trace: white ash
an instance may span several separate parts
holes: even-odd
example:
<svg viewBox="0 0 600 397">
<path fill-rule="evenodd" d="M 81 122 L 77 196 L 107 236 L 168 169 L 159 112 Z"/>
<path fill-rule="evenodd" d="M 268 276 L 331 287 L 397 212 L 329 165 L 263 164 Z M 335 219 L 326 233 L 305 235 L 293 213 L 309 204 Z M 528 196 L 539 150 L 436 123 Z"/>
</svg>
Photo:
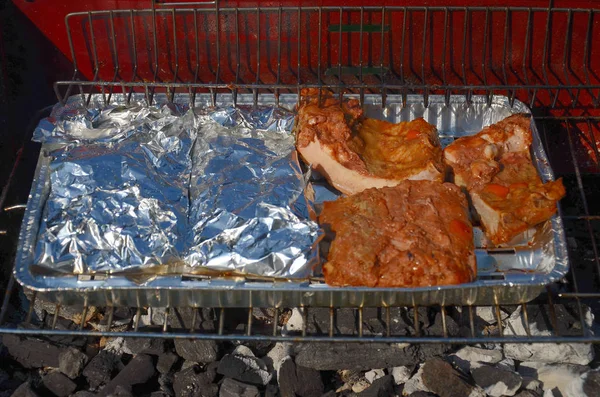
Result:
<svg viewBox="0 0 600 397">
<path fill-rule="evenodd" d="M 302 330 L 304 322 L 304 319 L 302 314 L 298 308 L 294 308 L 290 317 L 287 322 L 282 329 L 281 333 L 284 336 L 288 335 L 293 332 L 298 332 Z"/>
<path fill-rule="evenodd" d="M 420 365 L 418 371 L 405 383 L 403 391 L 403 396 L 408 396 L 413 393 L 418 391 L 431 392 L 424 384 L 422 378 L 424 365 Z"/>
<path fill-rule="evenodd" d="M 550 363 L 564 363 L 586 365 L 590 363 L 594 357 L 593 345 L 582 343 L 568 343 L 558 344 L 546 343 L 524 344 L 506 343 L 504 349 L 504 353 L 506 357 L 521 361 L 534 361 Z M 504 333 L 505 336 L 527 336 L 524 317 L 521 314 L 521 306 L 509 317 Z M 552 336 L 551 330 L 539 330 L 534 323 L 530 323 L 529 328 L 532 336 Z M 589 315 L 586 321 L 592 321 L 593 316 Z M 591 328 L 591 322 L 585 325 Z"/>
<path fill-rule="evenodd" d="M 482 365 L 482 363 L 493 364 L 499 363 L 503 358 L 502 352 L 498 350 L 490 350 L 467 346 L 448 356 L 448 361 L 465 373 L 468 374 L 473 369 Z"/>
<path fill-rule="evenodd" d="M 371 384 L 377 379 L 381 378 L 386 375 L 383 369 L 373 369 L 375 370 L 367 371 L 364 376 L 366 380 Z"/>
<path fill-rule="evenodd" d="M 406 366 L 400 366 L 398 367 L 394 367 L 390 372 L 394 379 L 394 382 L 398 385 L 400 385 L 406 383 L 410 378 L 412 373 L 412 369 Z"/>
<path fill-rule="evenodd" d="M 518 372 L 523 376 L 533 377 L 541 382 L 545 394 L 555 389 L 564 395 L 569 385 L 575 380 L 580 378 L 582 374 L 588 371 L 590 367 L 571 364 L 549 364 L 537 362 L 521 362 Z"/>
</svg>

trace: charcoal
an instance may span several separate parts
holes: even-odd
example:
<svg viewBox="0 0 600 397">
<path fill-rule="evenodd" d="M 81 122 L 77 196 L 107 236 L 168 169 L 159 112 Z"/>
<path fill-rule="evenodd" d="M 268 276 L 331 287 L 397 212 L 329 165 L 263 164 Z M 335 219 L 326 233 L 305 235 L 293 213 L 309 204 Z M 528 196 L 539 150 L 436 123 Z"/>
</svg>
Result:
<svg viewBox="0 0 600 397">
<path fill-rule="evenodd" d="M 185 370 L 198 365 L 198 363 L 192 361 L 186 360 L 182 363 L 181 368 L 181 370 Z"/>
<path fill-rule="evenodd" d="M 129 338 L 125 340 L 125 345 L 128 350 L 133 354 L 144 354 L 159 355 L 163 353 L 165 349 L 165 343 L 164 339 L 158 338 Z"/>
<path fill-rule="evenodd" d="M 103 350 L 93 357 L 84 369 L 82 373 L 87 380 L 89 384 L 93 389 L 97 389 L 111 380 L 113 371 L 117 366 L 118 357 L 113 353 L 107 350 Z"/>
<path fill-rule="evenodd" d="M 513 397 L 540 397 L 543 395 L 534 392 L 530 390 L 523 390 L 519 392 Z M 549 393 L 548 395 L 553 397 L 553 393 Z"/>
<path fill-rule="evenodd" d="M 124 386 L 120 385 L 118 385 L 111 393 L 107 394 L 104 395 L 107 397 L 134 397 L 134 396 L 130 389 Z"/>
<path fill-rule="evenodd" d="M 278 397 L 280 396 L 278 387 L 272 384 L 268 384 L 265 389 L 264 393 L 264 397 Z"/>
<path fill-rule="evenodd" d="M 553 344 L 549 343 L 521 344 L 506 343 L 504 347 L 504 353 L 506 357 L 521 361 L 535 361 L 549 363 L 558 363 L 588 365 L 594 358 L 593 344 L 579 343 L 573 343 Z M 527 317 L 529 324 L 529 331 L 532 336 L 548 336 L 555 332 L 561 336 L 576 335 L 580 336 L 583 325 L 580 323 L 577 306 L 573 304 L 556 304 L 553 309 L 556 315 L 557 331 L 552 325 L 553 313 L 548 305 L 535 305 L 528 310 Z M 525 320 L 520 307 L 508 318 L 504 332 L 505 336 L 523 336 L 527 335 Z M 585 326 L 590 329 L 593 316 L 591 315 L 589 307 L 584 306 L 584 318 L 586 322 Z"/>
<path fill-rule="evenodd" d="M 175 348 L 178 355 L 187 360 L 198 363 L 209 363 L 219 359 L 219 347 L 215 341 L 211 340 L 198 340 L 176 339 L 175 342 Z"/>
<path fill-rule="evenodd" d="M 522 382 L 521 376 L 511 371 L 489 365 L 484 365 L 471 370 L 471 374 L 477 385 L 483 388 L 488 395 L 493 397 L 508 396 L 513 396 L 521 386 Z"/>
<path fill-rule="evenodd" d="M 600 391 L 600 370 L 594 370 L 588 372 L 583 383 L 583 389 L 584 393 L 588 396 L 592 396 Z"/>
<path fill-rule="evenodd" d="M 172 367 L 176 364 L 179 359 L 177 355 L 171 352 L 167 352 L 162 354 L 158 358 L 156 368 L 158 372 L 163 374 L 171 371 Z"/>
<path fill-rule="evenodd" d="M 452 363 L 456 367 L 462 370 L 465 374 L 469 374 L 472 368 L 479 366 L 479 363 L 484 363 L 495 364 L 502 361 L 502 352 L 499 350 L 484 349 L 468 346 L 467 346 L 448 356 L 448 361 Z"/>
<path fill-rule="evenodd" d="M 235 344 L 245 346 L 249 348 L 255 356 L 260 357 L 266 356 L 269 352 L 275 345 L 275 343 L 268 341 L 244 341 L 243 344 L 240 341 Z"/>
<path fill-rule="evenodd" d="M 407 396 L 410 397 L 437 397 L 437 395 L 433 393 L 424 391 L 417 391 Z"/>
<path fill-rule="evenodd" d="M 177 308 L 169 312 L 168 320 L 172 328 L 177 329 L 183 329 L 188 330 L 192 328 L 203 331 L 214 331 L 216 328 L 216 316 L 213 309 L 209 308 L 195 309 L 197 308 Z M 196 318 L 194 322 L 194 311 Z"/>
<path fill-rule="evenodd" d="M 131 390 L 132 385 L 142 384 L 148 381 L 155 373 L 154 367 L 152 359 L 149 355 L 139 354 L 134 357 L 117 376 L 108 383 L 101 391 L 100 395 L 107 396 L 115 392 L 119 386 L 126 390 Z"/>
<path fill-rule="evenodd" d="M 63 350 L 59 356 L 59 368 L 61 372 L 69 377 L 69 378 L 74 379 L 80 375 L 88 361 L 88 356 L 84 353 L 77 349 L 73 348 L 68 348 Z"/>
<path fill-rule="evenodd" d="M 256 358 L 250 350 L 239 345 L 234 353 L 226 355 L 220 360 L 217 370 L 218 373 L 226 377 L 232 378 L 241 382 L 259 385 L 267 385 L 271 379 L 272 375 L 268 370 L 266 364 L 260 359 Z M 239 354 L 243 352 L 246 354 Z"/>
<path fill-rule="evenodd" d="M 72 321 L 77 325 L 81 323 L 83 311 L 83 307 L 64 305 L 59 308 L 59 317 L 65 319 Z M 34 304 L 34 311 L 39 320 L 43 320 L 46 313 L 50 315 L 54 315 L 57 307 L 56 302 L 49 302 L 37 297 Z M 86 312 L 86 322 L 95 317 L 98 313 L 97 307 L 89 306 Z M 28 290 L 25 290 L 25 295 L 31 300 L 32 293 Z"/>
<path fill-rule="evenodd" d="M 377 379 L 365 390 L 358 394 L 359 397 L 384 397 L 388 396 L 393 395 L 394 389 L 394 383 L 392 375 L 387 375 Z"/>
<path fill-rule="evenodd" d="M 442 397 L 466 396 L 475 397 L 485 397 L 483 390 L 468 383 L 466 379 L 460 372 L 456 370 L 448 363 L 439 358 L 433 358 L 425 363 L 423 367 L 422 378 L 424 386 L 430 391 Z"/>
<path fill-rule="evenodd" d="M 295 346 L 296 364 L 321 371 L 328 370 L 355 369 L 353 370 L 369 370 L 373 368 L 385 368 L 390 367 L 416 364 L 419 360 L 419 347 L 412 345 L 390 345 L 383 343 L 355 344 L 346 343 L 308 343 Z"/>
<path fill-rule="evenodd" d="M 42 382 L 45 388 L 51 392 L 58 397 L 65 397 L 71 394 L 76 390 L 77 386 L 73 381 L 59 371 L 51 371 L 42 378 Z"/>
<path fill-rule="evenodd" d="M 444 329 L 441 311 L 434 308 L 419 307 L 417 308 L 410 308 L 407 312 L 402 314 L 403 318 L 407 325 L 408 333 L 412 335 L 431 336 L 442 337 L 444 334 Z M 418 347 L 417 352 L 419 358 L 418 362 L 424 362 L 431 358 L 442 355 L 450 349 L 452 345 L 446 344 L 423 344 Z M 448 336 L 456 336 L 460 334 L 460 328 L 453 318 L 446 314 L 446 328 Z M 415 322 L 415 309 L 417 312 L 417 322 Z"/>
<path fill-rule="evenodd" d="M 25 382 L 15 390 L 11 396 L 12 397 L 39 397 L 39 394 L 34 391 L 30 382 Z"/>
<path fill-rule="evenodd" d="M 335 311 L 333 321 L 333 325 L 334 333 L 338 335 L 356 335 L 358 331 L 357 324 L 357 312 L 355 309 L 347 308 L 342 308 Z M 312 308 L 308 310 L 306 328 L 307 326 L 307 333 L 318 335 L 327 335 L 329 331 L 330 321 L 330 308 Z"/>
<path fill-rule="evenodd" d="M 305 397 L 318 396 L 323 393 L 324 387 L 320 372 L 313 369 L 295 365 L 292 359 L 288 357 L 281 365 L 278 375 L 278 382 L 280 389 L 281 397 L 292 397 L 296 396 Z"/>
<path fill-rule="evenodd" d="M 225 378 L 222 383 L 220 389 L 219 393 L 219 397 L 259 397 L 260 393 L 257 387 L 253 385 L 246 384 L 229 378 Z"/>
<path fill-rule="evenodd" d="M 291 358 L 288 358 L 283 361 L 278 372 L 278 379 L 277 379 L 280 391 L 281 397 L 295 397 L 295 388 L 297 383 L 296 370 L 296 366 Z"/>
<path fill-rule="evenodd" d="M 158 383 L 160 386 L 160 391 L 170 396 L 175 396 L 175 393 L 173 388 L 174 376 L 173 374 L 169 373 L 165 374 L 160 374 L 158 377 Z"/>
<path fill-rule="evenodd" d="M 83 391 L 79 391 L 72 395 L 72 397 L 93 397 L 97 396 L 96 394 L 88 391 L 85 391 L 81 390 Z"/>
<path fill-rule="evenodd" d="M 20 364 L 26 368 L 59 367 L 59 357 L 61 353 L 65 348 L 47 341 L 39 339 L 26 337 L 20 337 L 16 335 L 3 335 L 3 343 L 6 347 L 10 355 Z"/>
<path fill-rule="evenodd" d="M 542 395 L 543 393 L 543 387 L 542 383 L 538 380 L 531 377 L 523 376 L 522 379 L 522 384 L 521 389 L 527 390 L 532 392 L 536 394 Z"/>
<path fill-rule="evenodd" d="M 109 313 L 103 313 L 99 319 L 91 319 L 87 324 L 91 326 L 95 329 L 99 331 L 112 331 L 119 332 L 126 331 L 131 323 L 134 312 L 131 308 L 125 307 L 117 307 L 113 309 L 112 321 L 109 328 L 108 324 L 108 320 L 110 319 Z"/>
<path fill-rule="evenodd" d="M 150 397 L 170 397 L 170 395 L 162 391 L 155 391 L 150 394 Z"/>
<path fill-rule="evenodd" d="M 213 371 L 200 372 L 199 366 L 195 366 L 176 373 L 174 377 L 173 388 L 177 397 L 216 397 L 218 393 L 218 386 L 211 383 L 214 381 L 215 375 Z"/>
<path fill-rule="evenodd" d="M 9 388 L 10 379 L 10 375 L 6 372 L 4 370 L 0 369 L 0 390 L 5 390 Z"/>
</svg>

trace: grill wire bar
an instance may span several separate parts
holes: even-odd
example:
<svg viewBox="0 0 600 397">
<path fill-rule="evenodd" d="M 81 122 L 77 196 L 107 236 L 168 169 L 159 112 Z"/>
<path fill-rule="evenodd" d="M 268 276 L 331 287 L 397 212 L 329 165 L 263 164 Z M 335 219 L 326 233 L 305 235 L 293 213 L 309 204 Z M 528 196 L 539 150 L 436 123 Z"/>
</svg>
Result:
<svg viewBox="0 0 600 397">
<path fill-rule="evenodd" d="M 507 307 L 497 302 L 493 306 L 381 307 L 300 307 L 297 314 L 287 307 L 256 308 L 194 308 L 191 323 L 181 326 L 177 313 L 190 308 L 104 307 L 77 306 L 79 322 L 76 329 L 61 329 L 59 314 L 75 309 L 56 303 L 47 320 L 39 322 L 34 306 L 39 294 L 27 293 L 29 304 L 20 317 L 13 307 L 24 295 L 13 278 L 9 276 L 0 313 L 0 332 L 27 335 L 69 335 L 130 337 L 341 342 L 443 343 L 468 344 L 491 343 L 600 343 L 600 335 L 595 335 L 586 322 L 586 308 L 599 309 L 600 263 L 596 238 L 600 224 L 600 210 L 595 202 L 600 196 L 593 188 L 600 165 L 598 142 L 600 138 L 600 38 L 593 28 L 600 20 L 600 10 L 541 7 L 365 7 L 154 8 L 150 10 L 91 11 L 69 14 L 65 21 L 74 69 L 73 78 L 53 84 L 58 101 L 64 103 L 71 94 L 80 95 L 88 105 L 93 93 L 102 93 L 107 104 L 116 93 L 125 93 L 128 105 L 134 93 L 143 93 L 145 105 L 152 105 L 155 94 L 164 92 L 171 101 L 176 93 L 186 93 L 192 105 L 198 93 L 210 93 L 215 104 L 220 94 L 230 94 L 235 104 L 238 93 L 252 93 L 255 102 L 261 93 L 298 93 L 302 87 L 329 89 L 338 94 L 380 94 L 383 106 L 388 95 L 421 94 L 426 107 L 430 95 L 442 94 L 448 102 L 451 95 L 486 95 L 489 104 L 497 94 L 529 104 L 557 176 L 563 176 L 569 193 L 562 203 L 572 270 L 565 283 L 548 287 L 545 293 L 533 302 Z M 7 213 L 19 201 L 11 202 L 23 161 L 18 155 L 14 175 L 4 184 L 0 198 L 0 230 L 17 230 L 21 220 Z M 566 334 L 561 332 L 556 305 L 574 304 L 581 332 Z M 512 336 L 505 327 L 506 315 L 520 309 L 526 335 Z M 533 335 L 534 318 L 529 314 L 542 309 L 548 314 L 549 336 Z M 481 331 L 477 315 L 482 309 L 491 312 L 496 324 L 489 333 Z M 441 315 L 441 328 L 433 334 L 426 332 L 427 309 Z M 207 310 L 214 315 L 215 330 L 203 330 L 201 324 Z M 395 334 L 393 324 L 401 319 L 412 329 L 409 334 Z M 123 327 L 116 324 L 119 310 L 126 310 L 132 320 Z M 300 329 L 288 328 L 295 313 L 302 319 Z M 12 244 L 6 234 L 0 234 L 0 244 Z M 152 320 L 156 311 L 164 313 L 159 323 Z M 342 318 L 354 318 L 352 325 L 338 323 Z M 459 325 L 461 332 L 452 329 L 451 324 Z M 151 319 L 150 324 L 142 322 L 142 317 Z M 237 326 L 231 321 L 242 318 Z M 94 324 L 100 316 L 102 325 Z"/>
</svg>

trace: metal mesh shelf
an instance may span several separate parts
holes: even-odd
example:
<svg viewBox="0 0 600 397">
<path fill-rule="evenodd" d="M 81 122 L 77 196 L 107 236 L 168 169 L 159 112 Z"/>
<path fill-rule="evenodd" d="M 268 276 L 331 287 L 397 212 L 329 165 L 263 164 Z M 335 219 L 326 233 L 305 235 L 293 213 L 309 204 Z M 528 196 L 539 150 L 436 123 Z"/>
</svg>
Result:
<svg viewBox="0 0 600 397">
<path fill-rule="evenodd" d="M 191 104 L 198 93 L 233 93 L 234 102 L 238 93 L 295 93 L 305 86 L 359 94 L 379 93 L 384 103 L 387 95 L 421 94 L 426 105 L 430 95 L 487 95 L 490 103 L 495 94 L 526 102 L 532 110 L 555 174 L 564 178 L 568 194 L 561 204 L 567 235 L 572 270 L 564 283 L 549 286 L 546 293 L 533 302 L 516 306 L 463 307 L 297 308 L 304 320 L 299 330 L 284 329 L 292 308 L 166 308 L 162 320 L 151 324 L 140 324 L 141 315 L 158 308 L 86 307 L 49 309 L 50 317 L 33 326 L 27 324 L 35 321 L 33 298 L 28 310 L 23 290 L 10 277 L 0 315 L 0 333 L 40 335 L 132 336 L 234 340 L 343 341 L 476 344 L 481 343 L 600 342 L 586 322 L 587 306 L 594 314 L 600 307 L 600 261 L 596 237 L 600 228 L 599 179 L 600 163 L 600 37 L 596 26 L 600 20 L 600 10 L 516 7 L 322 7 L 218 8 L 95 11 L 71 14 L 65 20 L 75 69 L 72 80 L 56 82 L 55 91 L 60 102 L 70 95 L 104 94 L 108 103 L 112 94 L 142 92 L 150 105 L 156 93 L 188 93 Z M 5 273 L 9 274 L 20 218 L 20 204 L 25 203 L 38 147 L 26 138 L 12 173 L 1 193 L 0 236 Z M 507 335 L 503 326 L 506 314 L 520 308 L 527 335 Z M 574 330 L 565 330 L 556 313 L 557 303 L 569 307 L 578 324 Z M 548 335 L 540 336 L 529 332 L 537 320 L 528 315 L 534 310 L 547 320 Z M 487 334 L 481 330 L 477 314 L 481 309 L 493 314 L 495 326 Z M 63 328 L 60 319 L 60 310 L 80 313 L 77 328 Z M 441 325 L 433 330 L 422 328 L 424 312 L 440 317 Z M 210 311 L 215 327 L 201 330 L 202 315 Z M 173 313 L 192 310 L 191 323 L 181 323 Z M 124 311 L 137 320 L 117 323 L 117 312 Z M 395 333 L 394 323 L 401 320 L 411 332 Z M 95 320 L 86 320 L 93 311 Z"/>
</svg>

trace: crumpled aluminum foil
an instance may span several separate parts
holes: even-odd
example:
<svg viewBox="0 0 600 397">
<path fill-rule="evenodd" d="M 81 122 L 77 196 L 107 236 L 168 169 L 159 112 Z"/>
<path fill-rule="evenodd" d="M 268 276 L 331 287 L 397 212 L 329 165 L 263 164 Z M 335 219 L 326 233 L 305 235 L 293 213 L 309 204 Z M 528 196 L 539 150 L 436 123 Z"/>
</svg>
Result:
<svg viewBox="0 0 600 397">
<path fill-rule="evenodd" d="M 194 266 L 205 266 L 215 270 L 256 274 L 265 276 L 294 278 L 310 276 L 313 266 L 318 262 L 316 245 L 319 235 L 318 225 L 310 219 L 309 212 L 310 204 L 306 198 L 305 190 L 306 186 L 295 148 L 294 137 L 290 133 L 295 117 L 289 112 L 271 107 L 251 108 L 247 107 L 231 108 L 208 112 L 200 116 L 201 120 L 193 155 L 193 168 L 190 194 L 191 198 L 190 221 L 192 229 L 192 245 L 186 258 L 188 263 Z"/>
<path fill-rule="evenodd" d="M 191 151 L 195 137 L 195 115 L 190 111 L 181 116 L 166 109 L 154 110 L 154 114 L 161 114 L 160 118 L 148 117 L 145 123 L 138 123 L 134 133 L 116 138 L 116 143 L 78 144 L 73 136 L 67 134 L 62 142 L 71 144 L 50 153 L 54 158 L 51 164 L 50 187 L 36 249 L 36 264 L 58 271 L 71 273 L 114 272 L 137 267 L 145 267 L 179 261 L 186 241 L 188 204 L 188 183 L 191 170 Z M 86 112 L 71 119 L 75 126 L 65 123 L 59 123 L 74 132 L 90 112 Z M 80 130 L 75 134 L 87 142 L 95 135 L 93 128 L 89 135 Z M 119 111 L 119 119 L 126 119 L 127 111 Z M 137 120 L 139 113 L 135 110 L 128 114 Z M 61 140 L 54 136 L 50 138 L 55 144 Z"/>
<path fill-rule="evenodd" d="M 60 272 L 80 274 L 100 272 L 115 273 L 170 264 L 173 271 L 207 269 L 213 271 L 289 278 L 308 277 L 318 260 L 316 247 L 320 235 L 318 225 L 310 219 L 312 205 L 307 199 L 306 184 L 295 149 L 292 133 L 293 114 L 275 107 L 206 109 L 193 111 L 184 106 L 166 104 L 147 107 L 135 104 L 129 107 L 114 105 L 89 109 L 69 104 L 58 108 L 35 131 L 34 139 L 59 148 L 51 151 L 50 191 L 46 201 L 37 241 L 34 265 Z"/>
</svg>

